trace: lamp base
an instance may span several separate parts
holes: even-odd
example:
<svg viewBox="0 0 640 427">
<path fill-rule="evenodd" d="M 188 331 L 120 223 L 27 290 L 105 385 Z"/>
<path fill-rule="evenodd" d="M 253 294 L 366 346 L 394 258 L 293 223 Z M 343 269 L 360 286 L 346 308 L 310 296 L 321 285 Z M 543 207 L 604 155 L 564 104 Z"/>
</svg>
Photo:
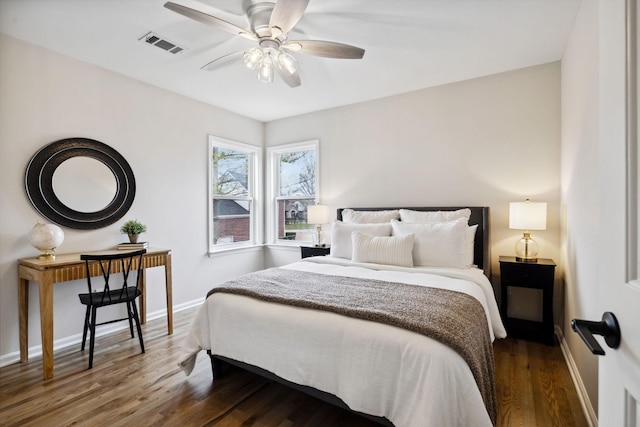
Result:
<svg viewBox="0 0 640 427">
<path fill-rule="evenodd" d="M 55 260 L 56 258 L 54 249 L 52 249 L 50 250 L 42 251 L 43 253 L 37 257 L 39 259 L 51 261 Z"/>
<path fill-rule="evenodd" d="M 322 243 L 322 229 L 320 224 L 317 224 L 316 227 L 316 237 L 315 235 L 316 240 L 314 243 L 314 247 L 324 247 L 325 245 L 326 244 Z"/>
<path fill-rule="evenodd" d="M 522 262 L 530 262 L 534 263 L 537 262 L 538 246 L 537 242 L 532 239 L 529 231 L 525 231 L 522 238 L 516 242 L 515 246 L 516 260 Z"/>
</svg>

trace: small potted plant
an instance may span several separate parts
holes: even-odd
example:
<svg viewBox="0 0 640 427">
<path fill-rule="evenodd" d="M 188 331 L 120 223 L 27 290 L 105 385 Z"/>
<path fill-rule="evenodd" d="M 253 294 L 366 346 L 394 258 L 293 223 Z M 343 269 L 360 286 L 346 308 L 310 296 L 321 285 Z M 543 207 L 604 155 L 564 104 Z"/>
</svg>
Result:
<svg viewBox="0 0 640 427">
<path fill-rule="evenodd" d="M 137 220 L 129 220 L 124 223 L 120 229 L 122 234 L 127 234 L 129 238 L 130 243 L 137 243 L 139 234 L 146 232 L 147 229 L 145 225 L 140 222 L 136 219 Z"/>
</svg>

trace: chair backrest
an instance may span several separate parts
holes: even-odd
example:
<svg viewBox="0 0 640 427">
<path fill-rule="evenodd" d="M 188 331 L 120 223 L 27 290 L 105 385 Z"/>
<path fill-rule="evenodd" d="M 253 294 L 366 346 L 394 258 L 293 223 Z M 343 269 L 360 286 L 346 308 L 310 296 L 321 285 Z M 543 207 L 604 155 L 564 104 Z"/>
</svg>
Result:
<svg viewBox="0 0 640 427">
<path fill-rule="evenodd" d="M 88 288 L 91 304 L 109 304 L 112 298 L 121 301 L 125 293 L 135 292 L 140 285 L 142 265 L 142 257 L 147 252 L 146 248 L 138 251 L 109 254 L 82 254 L 80 258 L 85 261 Z M 94 292 L 91 280 L 92 276 L 101 276 L 104 281 L 104 287 L 102 292 Z M 110 283 L 110 279 L 116 280 L 118 273 L 122 273 L 122 282 L 114 283 Z M 131 272 L 135 272 L 135 278 L 130 278 Z"/>
</svg>

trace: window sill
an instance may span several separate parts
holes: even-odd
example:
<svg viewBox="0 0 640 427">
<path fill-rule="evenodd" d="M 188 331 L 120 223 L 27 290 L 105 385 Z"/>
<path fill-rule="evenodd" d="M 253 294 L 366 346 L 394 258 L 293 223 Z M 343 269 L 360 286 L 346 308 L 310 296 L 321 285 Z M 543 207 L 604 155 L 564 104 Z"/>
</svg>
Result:
<svg viewBox="0 0 640 427">
<path fill-rule="evenodd" d="M 275 243 L 265 244 L 264 246 L 270 249 L 274 249 L 295 251 L 299 251 L 301 246 L 311 246 L 314 244 L 311 242 L 298 241 L 295 243 Z"/>
<path fill-rule="evenodd" d="M 210 258 L 213 257 L 225 255 L 229 255 L 238 253 L 249 252 L 254 252 L 261 251 L 265 245 L 259 244 L 255 245 L 237 246 L 226 248 L 221 248 L 213 250 L 208 252 L 208 255 Z"/>
</svg>

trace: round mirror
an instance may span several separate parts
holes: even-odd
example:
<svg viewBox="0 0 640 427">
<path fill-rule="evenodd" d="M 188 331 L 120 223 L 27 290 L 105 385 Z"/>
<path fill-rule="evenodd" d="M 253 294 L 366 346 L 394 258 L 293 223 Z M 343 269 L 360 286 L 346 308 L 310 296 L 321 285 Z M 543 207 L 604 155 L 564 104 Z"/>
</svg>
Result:
<svg viewBox="0 0 640 427">
<path fill-rule="evenodd" d="M 119 153 L 107 145 L 94 140 L 83 138 L 70 138 L 51 143 L 36 153 L 30 161 L 25 172 L 25 188 L 32 205 L 44 216 L 57 224 L 78 229 L 94 229 L 108 226 L 124 216 L 132 204 L 135 194 L 135 178 L 129 165 Z"/>
<path fill-rule="evenodd" d="M 63 204 L 79 212 L 87 213 L 102 210 L 112 201 L 116 194 L 117 188 L 116 178 L 112 172 L 104 163 L 89 157 L 73 157 L 60 164 L 53 174 L 53 191 Z"/>
</svg>

